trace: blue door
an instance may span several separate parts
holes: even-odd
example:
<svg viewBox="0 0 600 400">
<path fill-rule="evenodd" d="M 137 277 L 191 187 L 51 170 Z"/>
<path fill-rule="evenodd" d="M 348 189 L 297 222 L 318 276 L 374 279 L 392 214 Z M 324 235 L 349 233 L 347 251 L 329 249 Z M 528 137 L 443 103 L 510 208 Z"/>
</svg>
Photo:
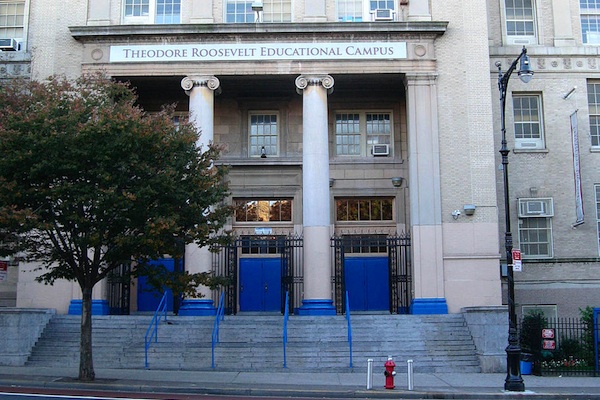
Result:
<svg viewBox="0 0 600 400">
<path fill-rule="evenodd" d="M 356 258 L 346 258 L 344 264 L 345 282 L 345 286 L 349 296 L 350 311 L 389 311 L 390 305 L 390 296 L 388 262 L 388 257 L 358 257 Z"/>
<path fill-rule="evenodd" d="M 263 259 L 255 258 L 242 258 L 240 261 L 239 275 L 240 285 L 239 291 L 240 311 L 251 311 L 260 312 L 281 311 L 281 260 L 278 258 L 267 258 Z"/>
<path fill-rule="evenodd" d="M 138 311 L 156 311 L 162 298 L 163 293 L 157 291 L 151 286 L 147 284 L 147 278 L 143 276 L 138 277 L 137 292 L 137 305 Z M 166 258 L 162 259 L 157 259 L 149 262 L 150 265 L 162 265 L 170 271 L 173 272 L 175 266 L 174 259 L 170 258 Z M 173 311 L 173 297 L 172 292 L 169 288 L 167 291 L 167 311 Z"/>
</svg>

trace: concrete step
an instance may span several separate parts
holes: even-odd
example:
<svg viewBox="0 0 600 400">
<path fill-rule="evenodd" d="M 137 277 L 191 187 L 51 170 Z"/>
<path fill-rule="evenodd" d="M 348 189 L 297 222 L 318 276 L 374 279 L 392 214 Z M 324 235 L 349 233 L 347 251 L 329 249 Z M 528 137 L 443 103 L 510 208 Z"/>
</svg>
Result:
<svg viewBox="0 0 600 400">
<path fill-rule="evenodd" d="M 461 314 L 433 316 L 361 315 L 351 317 L 352 327 L 354 370 L 366 370 L 366 360 L 370 358 L 383 365 L 388 355 L 393 355 L 401 372 L 407 359 L 413 359 L 415 370 L 425 372 L 480 371 L 479 363 L 470 333 Z M 227 316 L 219 324 L 219 341 L 215 348 L 215 365 L 220 370 L 270 370 L 283 367 L 283 318 L 279 316 Z M 289 368 L 308 371 L 331 370 L 347 370 L 349 366 L 348 322 L 343 316 L 319 317 L 292 317 L 288 320 L 288 340 L 286 348 L 286 363 Z M 158 329 L 158 343 L 151 343 L 147 356 L 151 368 L 182 370 L 204 370 L 212 368 L 212 333 L 215 317 L 179 317 L 169 316 L 166 322 L 161 320 Z M 144 338 L 151 320 L 151 316 L 93 316 L 93 351 L 94 363 L 97 368 L 143 368 L 145 356 Z M 54 316 L 43 332 L 28 361 L 28 365 L 51 366 L 76 365 L 79 361 L 79 348 L 80 316 Z"/>
</svg>

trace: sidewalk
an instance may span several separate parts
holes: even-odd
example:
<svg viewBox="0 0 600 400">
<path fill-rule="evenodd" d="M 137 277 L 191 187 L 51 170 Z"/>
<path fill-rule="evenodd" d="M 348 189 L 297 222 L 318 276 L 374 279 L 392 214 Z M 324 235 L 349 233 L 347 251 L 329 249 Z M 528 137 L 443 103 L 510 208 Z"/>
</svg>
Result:
<svg viewBox="0 0 600 400">
<path fill-rule="evenodd" d="M 145 370 L 96 369 L 96 382 L 83 383 L 76 380 L 78 373 L 77 368 L 0 367 L 0 391 L 13 391 L 17 388 L 37 388 L 52 389 L 58 391 L 67 389 L 138 393 L 150 393 L 234 395 L 341 398 L 437 399 L 600 399 L 600 377 L 553 377 L 523 376 L 526 392 L 505 392 L 503 388 L 506 374 L 442 373 L 414 373 L 413 391 L 408 390 L 407 374 L 398 374 L 395 379 L 396 389 L 385 390 L 383 371 L 376 370 L 373 375 L 373 389 L 366 390 L 367 373 L 306 373 L 281 370 L 270 373 L 266 372 L 175 371 Z"/>
</svg>

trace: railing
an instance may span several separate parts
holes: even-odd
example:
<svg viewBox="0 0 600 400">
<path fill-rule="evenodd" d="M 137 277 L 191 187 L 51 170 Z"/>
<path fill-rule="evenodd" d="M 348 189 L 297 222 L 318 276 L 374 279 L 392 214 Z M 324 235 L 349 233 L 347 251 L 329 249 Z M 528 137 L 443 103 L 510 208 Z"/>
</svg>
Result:
<svg viewBox="0 0 600 400">
<path fill-rule="evenodd" d="M 286 292 L 285 309 L 284 313 L 283 330 L 283 368 L 287 368 L 286 356 L 287 334 L 287 325 L 289 317 L 289 292 Z"/>
<path fill-rule="evenodd" d="M 224 319 L 224 291 L 220 297 L 220 298 L 213 326 L 212 339 L 212 345 L 211 349 L 212 359 L 211 366 L 214 370 L 215 366 L 215 349 L 216 343 L 219 343 L 219 329 L 220 321 Z"/>
<path fill-rule="evenodd" d="M 352 330 L 350 314 L 350 309 L 348 291 L 346 291 L 346 316 L 348 328 L 348 333 L 349 351 L 350 355 L 349 368 L 353 368 L 353 360 L 352 355 L 353 357 L 352 344 Z"/>
<path fill-rule="evenodd" d="M 164 321 L 168 320 L 167 319 L 167 292 L 165 292 L 159 304 L 151 322 L 147 330 L 145 337 L 145 367 L 147 370 L 149 366 L 148 361 L 148 350 L 153 339 L 156 342 L 158 342 L 158 324 L 160 320 L 160 315 L 164 313 Z"/>
</svg>

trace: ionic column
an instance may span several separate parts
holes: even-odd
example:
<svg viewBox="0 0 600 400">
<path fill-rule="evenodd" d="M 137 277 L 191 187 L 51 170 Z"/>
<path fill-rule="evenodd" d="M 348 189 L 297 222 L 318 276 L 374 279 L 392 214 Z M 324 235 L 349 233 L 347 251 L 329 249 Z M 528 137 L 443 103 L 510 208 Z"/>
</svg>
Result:
<svg viewBox="0 0 600 400">
<path fill-rule="evenodd" d="M 303 208 L 304 268 L 304 295 L 303 304 L 298 311 L 298 315 L 335 315 L 336 311 L 333 305 L 331 286 L 331 277 L 332 273 L 330 239 L 331 235 L 331 224 L 329 178 L 328 119 L 327 94 L 332 92 L 334 81 L 330 75 L 301 75 L 295 81 L 297 92 L 303 96 Z"/>
<path fill-rule="evenodd" d="M 411 228 L 415 298 L 411 307 L 411 312 L 417 314 L 430 314 L 447 313 L 447 306 L 444 288 L 444 273 L 442 235 L 441 191 L 439 137 L 436 76 L 431 74 L 406 74 L 407 96 L 407 111 L 410 197 L 410 214 Z"/>
<path fill-rule="evenodd" d="M 215 91 L 219 94 L 220 86 L 220 81 L 214 76 L 189 76 L 182 79 L 181 86 L 189 97 L 189 118 L 199 131 L 200 138 L 198 143 L 204 151 L 214 138 L 214 99 Z"/>
<path fill-rule="evenodd" d="M 214 135 L 214 99 L 215 91 L 219 91 L 220 81 L 214 76 L 189 76 L 182 79 L 181 86 L 189 97 L 189 120 L 198 129 L 199 135 L 198 145 L 203 151 L 207 150 L 209 144 L 213 143 Z M 185 249 L 185 270 L 191 273 L 210 272 L 212 268 L 212 255 L 208 247 L 199 247 L 194 244 L 188 244 Z M 182 302 L 179 315 L 214 315 L 216 311 L 211 296 L 211 292 L 209 288 L 202 286 L 198 289 L 203 295 L 203 299 L 187 299 Z"/>
</svg>

